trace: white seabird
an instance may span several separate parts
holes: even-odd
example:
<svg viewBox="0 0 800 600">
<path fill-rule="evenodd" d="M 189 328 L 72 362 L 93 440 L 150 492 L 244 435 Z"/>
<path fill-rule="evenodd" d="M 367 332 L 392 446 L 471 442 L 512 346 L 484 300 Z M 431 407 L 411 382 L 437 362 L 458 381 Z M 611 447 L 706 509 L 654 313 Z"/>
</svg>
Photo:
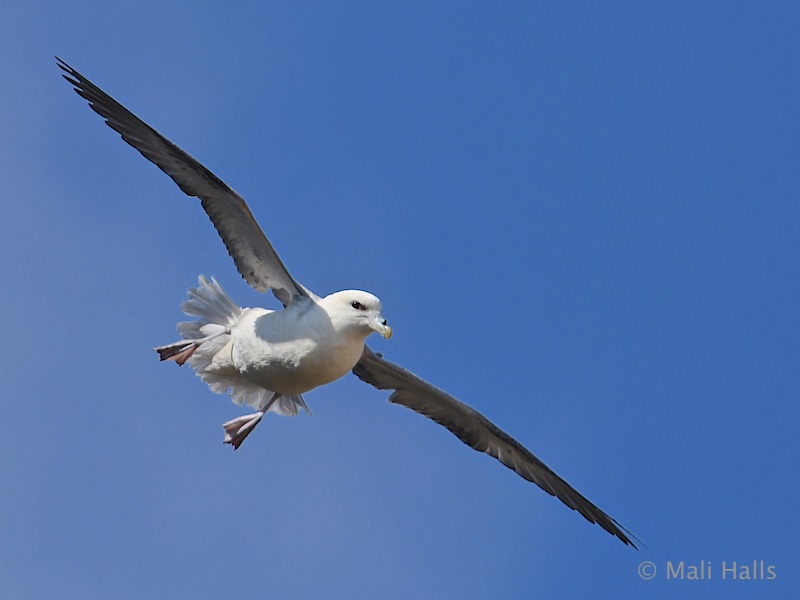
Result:
<svg viewBox="0 0 800 600">
<path fill-rule="evenodd" d="M 475 410 L 403 368 L 388 361 L 365 345 L 366 338 L 374 331 L 388 339 L 393 332 L 381 314 L 381 302 L 369 292 L 350 290 L 337 292 L 321 298 L 293 280 L 253 216 L 244 199 L 201 164 L 125 108 L 60 59 L 56 59 L 66 79 L 90 105 L 129 144 L 168 175 L 187 195 L 199 198 L 243 278 L 258 291 L 272 290 L 285 309 L 276 311 L 258 308 L 239 308 L 213 279 L 199 278 L 199 287 L 189 290 L 190 299 L 180 306 L 188 315 L 199 317 L 197 321 L 178 324 L 183 340 L 157 348 L 161 360 L 174 360 L 180 365 L 187 362 L 215 393 L 229 393 L 234 403 L 251 405 L 256 412 L 225 423 L 225 441 L 237 448 L 268 411 L 293 416 L 302 408 L 309 411 L 301 394 L 344 376 L 349 371 L 378 389 L 394 390 L 388 399 L 440 423 L 473 449 L 485 452 L 624 542 L 636 548 L 630 532 L 584 497 L 523 446 Z"/>
</svg>

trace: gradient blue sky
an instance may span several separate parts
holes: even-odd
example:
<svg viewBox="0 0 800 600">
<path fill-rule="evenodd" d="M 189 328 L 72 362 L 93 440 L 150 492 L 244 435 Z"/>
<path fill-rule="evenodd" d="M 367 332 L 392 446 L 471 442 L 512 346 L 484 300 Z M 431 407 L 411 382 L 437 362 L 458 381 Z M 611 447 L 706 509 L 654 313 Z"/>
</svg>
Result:
<svg viewBox="0 0 800 600">
<path fill-rule="evenodd" d="M 5 3 L 0 10 L 0 174 L 3 184 L 0 372 L 4 383 L 0 435 L 0 592 L 2 598 L 494 598 L 569 597 L 614 598 L 787 597 L 798 589 L 798 477 L 800 373 L 800 197 L 800 8 L 796 3 L 688 2 L 543 3 L 527 2 L 139 2 Z M 151 347 L 173 341 L 182 298 L 200 273 L 214 275 L 242 305 L 275 304 L 243 283 L 200 206 L 110 131 L 58 75 L 56 53 L 201 161 L 244 196 L 294 276 L 319 294 L 357 286 L 379 294 L 396 337 L 372 346 L 482 411 L 651 547 L 636 553 L 494 461 L 465 447 L 443 429 L 350 377 L 305 395 L 315 417 L 268 418 L 236 454 L 222 444 L 221 423 L 243 412 L 181 368 L 158 363 Z M 722 581 L 721 563 L 774 565 L 775 581 Z M 713 565 L 711 581 L 666 580 L 665 562 Z M 636 575 L 644 559 L 659 569 L 651 582 Z"/>
</svg>

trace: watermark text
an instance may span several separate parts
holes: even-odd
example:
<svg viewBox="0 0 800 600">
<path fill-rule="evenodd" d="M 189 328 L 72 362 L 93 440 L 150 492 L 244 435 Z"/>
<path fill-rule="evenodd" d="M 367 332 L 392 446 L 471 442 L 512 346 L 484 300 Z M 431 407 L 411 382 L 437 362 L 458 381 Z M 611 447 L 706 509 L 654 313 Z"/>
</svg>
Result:
<svg viewBox="0 0 800 600">
<path fill-rule="evenodd" d="M 701 560 L 696 562 L 678 561 L 667 561 L 659 565 L 650 561 L 644 561 L 640 563 L 637 570 L 640 578 L 647 580 L 656 579 L 702 581 L 714 580 L 735 581 L 768 581 L 777 579 L 778 573 L 776 566 L 764 560 L 738 561 L 719 561 Z"/>
</svg>

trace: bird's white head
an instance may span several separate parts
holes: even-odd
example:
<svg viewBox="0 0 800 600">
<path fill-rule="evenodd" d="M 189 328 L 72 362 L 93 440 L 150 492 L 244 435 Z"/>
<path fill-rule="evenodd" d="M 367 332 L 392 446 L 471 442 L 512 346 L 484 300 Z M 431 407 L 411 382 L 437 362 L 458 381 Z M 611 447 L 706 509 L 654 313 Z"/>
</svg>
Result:
<svg viewBox="0 0 800 600">
<path fill-rule="evenodd" d="M 345 290 L 329 295 L 321 301 L 337 328 L 362 330 L 365 338 L 372 330 L 378 333 L 388 340 L 392 334 L 392 329 L 388 325 L 386 320 L 381 314 L 382 302 L 375 296 L 367 292 L 358 290 Z"/>
</svg>

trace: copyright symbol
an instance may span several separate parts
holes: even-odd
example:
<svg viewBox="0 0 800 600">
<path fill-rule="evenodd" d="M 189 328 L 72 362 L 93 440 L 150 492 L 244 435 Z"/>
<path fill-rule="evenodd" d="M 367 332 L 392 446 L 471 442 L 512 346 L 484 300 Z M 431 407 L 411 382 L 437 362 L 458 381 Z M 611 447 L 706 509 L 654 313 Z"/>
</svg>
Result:
<svg viewBox="0 0 800 600">
<path fill-rule="evenodd" d="M 639 577 L 645 580 L 650 580 L 654 578 L 656 574 L 656 567 L 654 563 L 649 561 L 644 561 L 639 565 L 638 570 Z"/>
</svg>

